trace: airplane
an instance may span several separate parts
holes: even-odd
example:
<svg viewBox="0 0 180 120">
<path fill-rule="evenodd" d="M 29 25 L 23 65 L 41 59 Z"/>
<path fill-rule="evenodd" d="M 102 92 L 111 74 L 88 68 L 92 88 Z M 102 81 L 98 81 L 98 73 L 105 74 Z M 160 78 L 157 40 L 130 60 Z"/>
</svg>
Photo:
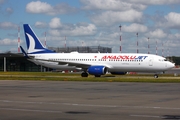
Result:
<svg viewBox="0 0 180 120">
<path fill-rule="evenodd" d="M 78 68 L 82 69 L 83 72 L 81 74 L 82 77 L 88 77 L 89 74 L 96 76 L 94 77 L 100 77 L 101 75 L 105 75 L 108 71 L 112 74 L 125 74 L 128 72 L 150 72 L 155 73 L 153 78 L 158 78 L 158 73 L 164 72 L 174 67 L 174 63 L 167 61 L 164 57 L 152 54 L 132 53 L 76 53 L 78 52 L 72 53 L 55 53 L 55 52 L 44 47 L 36 35 L 31 28 L 29 24 L 23 24 L 27 48 L 28 48 L 27 53 L 28 59 L 30 59 L 33 61 L 38 61 L 45 64 L 48 64 L 48 62 L 52 63 L 54 62 L 59 64 L 57 65 L 65 65 L 71 68 Z"/>
</svg>

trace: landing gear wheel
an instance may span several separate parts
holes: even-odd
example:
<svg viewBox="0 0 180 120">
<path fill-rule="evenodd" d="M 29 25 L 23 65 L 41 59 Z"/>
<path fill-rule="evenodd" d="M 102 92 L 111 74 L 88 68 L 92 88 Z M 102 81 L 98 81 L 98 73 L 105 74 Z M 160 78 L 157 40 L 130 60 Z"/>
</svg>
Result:
<svg viewBox="0 0 180 120">
<path fill-rule="evenodd" d="M 96 77 L 100 77 L 102 75 L 93 75 Z"/>
<path fill-rule="evenodd" d="M 154 78 L 158 78 L 158 74 L 156 74 L 155 73 Z"/>
<path fill-rule="evenodd" d="M 84 77 L 88 77 L 88 73 L 84 72 L 80 74 L 82 75 L 80 76 Z"/>
</svg>

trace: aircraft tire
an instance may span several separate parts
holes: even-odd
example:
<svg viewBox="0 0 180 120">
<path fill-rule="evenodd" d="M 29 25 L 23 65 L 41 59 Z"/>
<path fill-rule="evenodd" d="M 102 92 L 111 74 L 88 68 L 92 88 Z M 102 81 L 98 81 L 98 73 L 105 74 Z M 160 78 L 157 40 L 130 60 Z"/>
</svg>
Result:
<svg viewBox="0 0 180 120">
<path fill-rule="evenodd" d="M 81 72 L 81 77 L 88 77 L 88 73 L 84 72 L 82 74 Z"/>
<path fill-rule="evenodd" d="M 158 78 L 158 74 L 156 74 L 155 73 L 154 78 Z"/>
<path fill-rule="evenodd" d="M 102 75 L 93 75 L 96 77 L 100 77 Z"/>
</svg>

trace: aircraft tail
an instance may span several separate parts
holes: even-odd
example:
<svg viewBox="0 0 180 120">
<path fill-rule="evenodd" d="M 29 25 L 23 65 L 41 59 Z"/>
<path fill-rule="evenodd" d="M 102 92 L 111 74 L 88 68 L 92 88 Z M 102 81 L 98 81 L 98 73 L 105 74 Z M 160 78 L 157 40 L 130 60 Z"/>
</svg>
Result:
<svg viewBox="0 0 180 120">
<path fill-rule="evenodd" d="M 32 54 L 45 53 L 54 53 L 54 51 L 50 50 L 45 48 L 36 35 L 31 28 L 30 25 L 26 24 L 23 25 L 24 29 L 24 32 L 26 40 L 27 47 L 28 51 L 28 54 Z"/>
</svg>

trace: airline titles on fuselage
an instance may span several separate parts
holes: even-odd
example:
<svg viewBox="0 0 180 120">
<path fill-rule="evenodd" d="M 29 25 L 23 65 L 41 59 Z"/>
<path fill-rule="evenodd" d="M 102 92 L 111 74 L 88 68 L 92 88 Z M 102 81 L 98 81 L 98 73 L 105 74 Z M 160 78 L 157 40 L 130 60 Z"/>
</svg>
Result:
<svg viewBox="0 0 180 120">
<path fill-rule="evenodd" d="M 129 55 L 106 55 L 104 56 L 100 59 L 98 60 L 109 60 L 107 59 L 112 60 L 144 60 L 149 56 L 143 56 Z M 84 61 L 89 60 L 87 61 L 92 60 L 90 59 L 81 59 L 83 58 L 79 59 L 63 59 L 51 58 L 48 60 L 74 60 L 72 61 L 76 60 L 80 61 L 78 60 L 86 60 Z M 97 56 L 94 56 L 95 59 L 92 59 L 93 60 L 97 61 L 96 60 Z"/>
<path fill-rule="evenodd" d="M 101 58 L 102 59 L 116 59 L 129 60 L 143 60 L 147 58 L 149 56 L 142 56 L 128 55 L 106 55 Z"/>
</svg>

